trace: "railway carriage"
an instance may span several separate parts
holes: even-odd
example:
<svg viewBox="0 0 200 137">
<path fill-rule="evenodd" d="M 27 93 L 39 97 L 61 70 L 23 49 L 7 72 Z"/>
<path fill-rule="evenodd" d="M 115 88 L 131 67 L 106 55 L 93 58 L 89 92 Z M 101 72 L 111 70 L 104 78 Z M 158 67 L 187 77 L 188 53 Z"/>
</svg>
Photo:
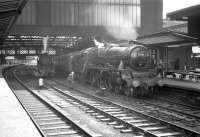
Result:
<svg viewBox="0 0 200 137">
<path fill-rule="evenodd" d="M 53 57 L 46 54 L 42 54 L 41 56 L 40 54 L 38 61 L 37 60 L 38 71 L 40 75 L 41 76 L 43 77 L 54 76 L 55 70 L 55 62 Z"/>
</svg>

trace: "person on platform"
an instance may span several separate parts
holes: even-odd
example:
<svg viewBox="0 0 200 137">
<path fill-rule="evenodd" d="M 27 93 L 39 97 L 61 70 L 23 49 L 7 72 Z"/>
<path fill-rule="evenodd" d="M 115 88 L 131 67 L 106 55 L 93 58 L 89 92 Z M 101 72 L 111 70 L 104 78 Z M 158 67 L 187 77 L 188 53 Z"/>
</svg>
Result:
<svg viewBox="0 0 200 137">
<path fill-rule="evenodd" d="M 179 70 L 180 68 L 180 59 L 178 58 L 176 58 L 174 68 L 175 70 Z"/>
<path fill-rule="evenodd" d="M 74 72 L 72 71 L 68 76 L 67 80 L 68 79 L 73 85 L 74 81 Z"/>
<path fill-rule="evenodd" d="M 157 67 L 157 75 L 159 78 L 163 78 L 163 67 L 161 63 L 159 63 Z"/>
</svg>

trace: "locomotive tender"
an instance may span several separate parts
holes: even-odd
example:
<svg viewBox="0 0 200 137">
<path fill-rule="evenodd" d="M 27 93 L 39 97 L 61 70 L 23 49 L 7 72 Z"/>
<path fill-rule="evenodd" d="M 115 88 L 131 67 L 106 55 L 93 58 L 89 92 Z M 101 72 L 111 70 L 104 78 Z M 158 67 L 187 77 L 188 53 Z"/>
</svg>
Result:
<svg viewBox="0 0 200 137">
<path fill-rule="evenodd" d="M 152 94 L 155 89 L 157 84 L 157 80 L 154 69 L 155 66 L 154 61 L 151 57 L 149 53 L 149 49 L 142 45 L 132 43 L 125 46 L 114 46 L 108 45 L 104 46 L 87 48 L 87 49 L 62 55 L 54 56 L 42 55 L 39 60 L 38 65 L 38 69 L 42 74 L 44 76 L 48 76 L 54 73 L 57 75 L 61 74 L 67 77 L 71 73 L 69 72 L 74 72 L 75 76 L 75 80 L 80 80 L 84 82 L 88 83 L 94 86 L 98 87 L 103 90 L 109 90 L 122 93 L 130 96 L 133 95 L 147 95 Z"/>
</svg>

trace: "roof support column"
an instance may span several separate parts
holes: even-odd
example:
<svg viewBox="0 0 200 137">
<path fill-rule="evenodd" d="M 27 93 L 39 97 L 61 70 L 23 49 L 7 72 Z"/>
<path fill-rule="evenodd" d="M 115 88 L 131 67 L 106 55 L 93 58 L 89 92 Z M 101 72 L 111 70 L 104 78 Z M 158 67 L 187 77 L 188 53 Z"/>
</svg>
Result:
<svg viewBox="0 0 200 137">
<path fill-rule="evenodd" d="M 164 50 L 165 54 L 164 55 L 165 69 L 165 71 L 168 71 L 168 47 L 166 46 Z"/>
</svg>

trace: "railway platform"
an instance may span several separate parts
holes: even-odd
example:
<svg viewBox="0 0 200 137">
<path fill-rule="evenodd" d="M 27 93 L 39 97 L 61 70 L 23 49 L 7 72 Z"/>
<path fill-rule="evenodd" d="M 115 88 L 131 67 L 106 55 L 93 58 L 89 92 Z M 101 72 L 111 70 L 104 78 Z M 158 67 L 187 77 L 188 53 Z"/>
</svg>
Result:
<svg viewBox="0 0 200 137">
<path fill-rule="evenodd" d="M 161 86 L 163 86 L 175 88 L 184 89 L 194 91 L 200 93 L 200 82 L 184 81 L 173 79 L 165 78 L 158 81 L 160 82 L 158 84 Z"/>
<path fill-rule="evenodd" d="M 1 65 L 0 68 L 0 111 L 0 136 L 3 137 L 41 137 L 40 133 L 38 131 L 34 125 L 24 109 L 22 107 L 15 96 L 12 91 L 7 84 L 3 76 L 2 75 L 2 69 L 6 67 Z"/>
</svg>

